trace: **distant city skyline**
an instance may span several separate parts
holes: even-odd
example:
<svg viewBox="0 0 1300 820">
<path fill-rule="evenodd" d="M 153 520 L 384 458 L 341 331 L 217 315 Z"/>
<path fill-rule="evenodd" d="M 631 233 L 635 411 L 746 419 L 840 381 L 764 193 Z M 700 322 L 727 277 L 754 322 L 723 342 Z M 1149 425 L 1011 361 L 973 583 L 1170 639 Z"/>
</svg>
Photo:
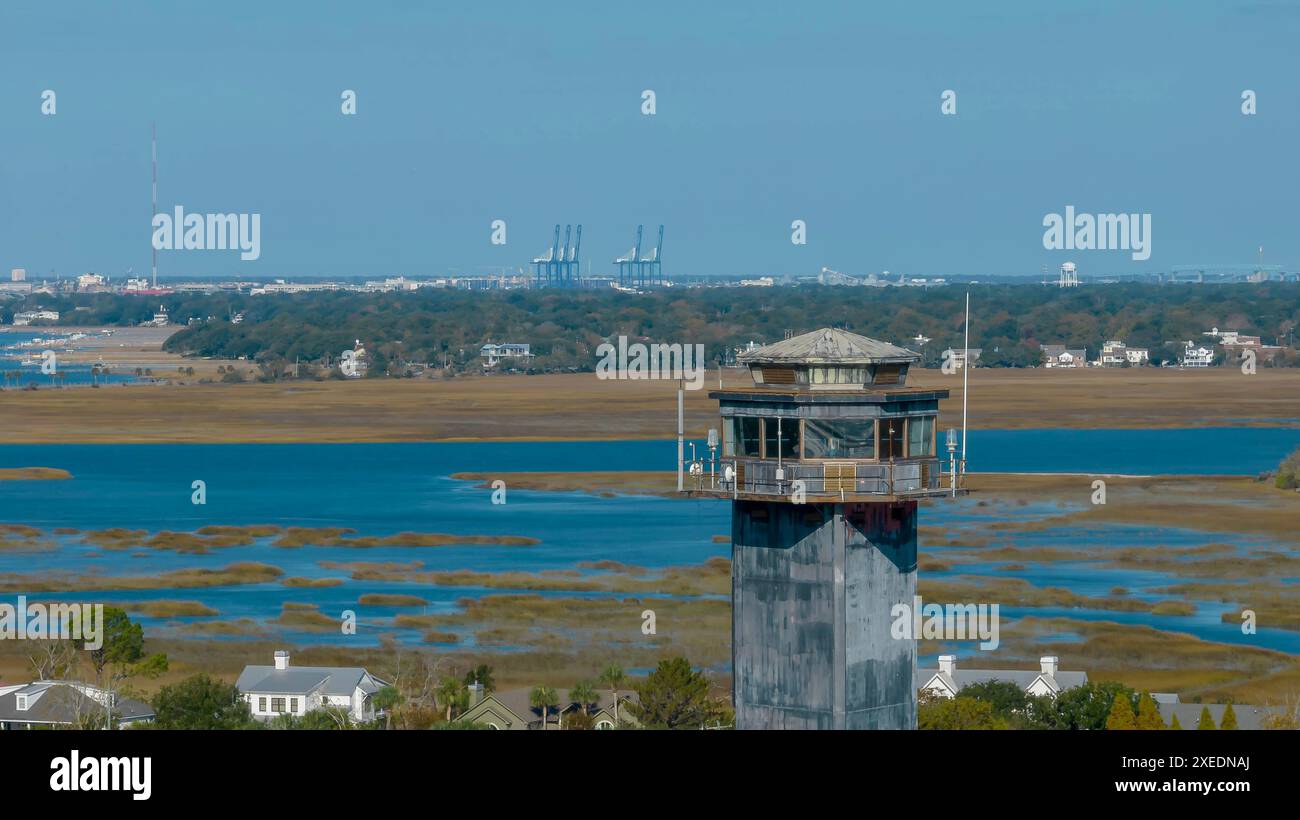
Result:
<svg viewBox="0 0 1300 820">
<path fill-rule="evenodd" d="M 611 276 L 643 223 L 648 237 L 665 224 L 663 271 L 670 276 L 810 276 L 823 269 L 913 277 L 1054 276 L 1063 261 L 1077 262 L 1080 278 L 1257 263 L 1300 269 L 1300 240 L 1293 223 L 1300 86 L 1291 52 L 1300 32 L 1300 7 L 1265 3 L 1063 3 L 935 4 L 927 14 L 848 3 L 714 5 L 670 2 L 654 9 L 510 2 L 454 10 L 389 3 L 231 4 L 207 8 L 154 6 L 129 16 L 90 1 L 55 9 L 24 0 L 0 8 L 0 272 L 25 267 L 29 281 L 94 272 L 117 279 L 150 271 L 150 128 L 158 130 L 158 211 L 260 215 L 261 254 L 243 262 L 238 251 L 160 250 L 159 279 L 207 277 L 238 279 L 473 275 L 523 269 L 550 247 L 555 224 L 583 224 L 582 273 Z M 1149 218 L 1149 259 L 1125 250 L 1045 249 L 1043 219 L 1068 210 Z M 507 244 L 492 244 L 492 222 L 506 221 Z M 793 221 L 806 223 L 806 245 L 791 244 Z M 342 113 L 344 91 L 356 91 L 356 115 Z M 645 90 L 654 91 L 655 114 L 643 114 Z M 55 92 L 53 115 L 43 113 L 45 90 Z M 1247 90 L 1257 113 L 1242 113 Z"/>
</svg>

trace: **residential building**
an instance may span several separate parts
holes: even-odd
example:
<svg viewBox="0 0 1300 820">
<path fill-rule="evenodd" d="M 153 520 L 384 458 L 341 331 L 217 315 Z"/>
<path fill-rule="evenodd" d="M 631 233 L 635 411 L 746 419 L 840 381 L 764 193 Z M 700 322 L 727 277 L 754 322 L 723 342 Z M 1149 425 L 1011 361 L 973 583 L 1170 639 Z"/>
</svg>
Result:
<svg viewBox="0 0 1300 820">
<path fill-rule="evenodd" d="M 1143 365 L 1149 363 L 1149 349 L 1143 348 L 1126 348 L 1125 353 L 1127 360 L 1130 365 Z"/>
<path fill-rule="evenodd" d="M 1051 344 L 1049 345 L 1040 345 L 1043 366 L 1049 368 L 1083 368 L 1087 366 L 1086 349 L 1067 349 L 1065 345 Z"/>
<path fill-rule="evenodd" d="M 1144 348 L 1135 348 L 1127 346 L 1123 340 L 1108 340 L 1103 345 L 1100 357 L 1097 363 L 1104 367 L 1120 367 L 1128 365 L 1141 365 L 1149 362 L 1149 350 Z"/>
<path fill-rule="evenodd" d="M 503 359 L 518 359 L 525 363 L 531 358 L 530 348 L 529 344 L 510 343 L 500 344 L 487 343 L 481 347 L 479 356 L 486 359 L 485 367 L 493 368 Z"/>
<path fill-rule="evenodd" d="M 977 367 L 980 358 L 982 354 L 982 349 L 959 349 L 949 348 L 943 352 L 942 356 L 944 361 L 952 361 L 958 371 L 962 370 L 966 365 L 968 360 L 972 367 Z"/>
<path fill-rule="evenodd" d="M 1177 694 L 1152 693 L 1152 697 L 1156 702 L 1157 708 L 1166 725 L 1171 724 L 1174 716 L 1178 718 L 1180 728 L 1184 730 L 1194 730 L 1198 728 L 1203 709 L 1208 709 L 1216 728 L 1220 726 L 1227 704 L 1182 703 Z M 1242 704 L 1233 704 L 1233 710 L 1239 730 L 1256 730 L 1267 728 L 1266 722 L 1270 716 L 1284 714 L 1286 710 L 1282 707 L 1265 707 Z"/>
<path fill-rule="evenodd" d="M 525 688 L 490 693 L 485 693 L 482 685 L 477 683 L 469 687 L 470 703 L 466 711 L 456 719 L 460 722 L 482 724 L 495 730 L 542 730 L 542 710 L 531 705 L 531 689 Z M 598 689 L 596 703 L 587 704 L 587 713 L 592 719 L 594 728 L 604 730 L 617 728 L 619 724 L 639 725 L 626 708 L 627 704 L 636 702 L 635 692 L 618 692 L 617 721 L 614 712 L 615 697 L 610 691 Z M 559 705 L 549 710 L 546 719 L 546 729 L 562 729 L 567 717 L 582 711 L 583 705 L 572 700 L 567 689 L 557 689 Z"/>
<path fill-rule="evenodd" d="M 358 338 L 354 344 L 354 350 L 346 350 L 342 352 L 339 365 L 341 373 L 347 378 L 361 378 L 367 374 L 369 367 L 369 356 Z"/>
<path fill-rule="evenodd" d="M 119 728 L 134 724 L 152 721 L 156 715 L 148 704 L 111 693 L 93 685 L 75 681 L 46 680 L 23 684 L 0 686 L 0 730 L 6 730 L 62 727 L 103 727 L 108 723 L 111 710 L 113 725 Z"/>
<path fill-rule="evenodd" d="M 1060 671 L 1057 656 L 1045 656 L 1040 659 L 1040 671 L 1017 670 L 959 669 L 955 655 L 943 655 L 938 658 L 939 666 L 937 670 L 916 670 L 916 687 L 946 698 L 956 697 L 963 688 L 972 684 L 999 681 L 1014 683 L 1031 696 L 1056 696 L 1061 691 L 1087 683 L 1087 674 L 1083 672 Z"/>
<path fill-rule="evenodd" d="M 289 651 L 279 650 L 274 653 L 274 664 L 270 666 L 246 666 L 235 684 L 249 705 L 253 717 L 260 720 L 269 720 L 281 714 L 301 716 L 310 711 L 323 708 L 343 709 L 354 721 L 368 722 L 378 717 L 372 701 L 374 695 L 389 684 L 359 667 L 291 667 Z"/>
<path fill-rule="evenodd" d="M 28 326 L 36 322 L 47 321 L 58 321 L 60 317 L 59 312 L 50 310 L 38 309 L 38 310 L 15 313 L 13 317 L 13 326 Z"/>
<path fill-rule="evenodd" d="M 1201 346 L 1194 346 L 1192 341 L 1188 340 L 1185 344 L 1183 355 L 1180 361 L 1181 366 L 1192 368 L 1202 368 L 1209 367 L 1214 357 L 1214 351 Z"/>
</svg>

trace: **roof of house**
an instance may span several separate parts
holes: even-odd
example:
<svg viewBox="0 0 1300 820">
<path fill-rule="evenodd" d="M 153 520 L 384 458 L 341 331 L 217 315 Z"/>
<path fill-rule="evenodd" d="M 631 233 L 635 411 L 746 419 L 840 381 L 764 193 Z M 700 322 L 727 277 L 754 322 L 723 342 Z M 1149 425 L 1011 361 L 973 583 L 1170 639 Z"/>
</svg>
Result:
<svg viewBox="0 0 1300 820">
<path fill-rule="evenodd" d="M 541 709 L 531 705 L 532 688 L 519 688 L 493 692 L 485 697 L 484 702 L 490 698 L 529 725 L 540 724 L 542 716 Z M 571 699 L 568 689 L 555 689 L 560 708 L 552 708 L 549 713 L 549 720 L 554 722 L 558 713 L 581 710 L 581 705 Z M 596 702 L 587 705 L 589 713 L 594 715 L 603 710 L 613 711 L 613 700 L 610 691 L 596 688 Z M 619 703 L 636 702 L 637 697 L 634 691 L 619 690 Z M 482 702 L 466 711 L 465 715 L 471 715 Z"/>
<path fill-rule="evenodd" d="M 838 364 L 912 363 L 921 361 L 920 355 L 904 348 L 839 329 L 824 328 L 741 353 L 737 357 L 738 362 L 750 364 L 758 363 L 789 364 L 797 363 Z"/>
<path fill-rule="evenodd" d="M 1203 709 L 1208 708 L 1216 727 L 1221 723 L 1226 704 L 1170 703 L 1157 700 L 1157 708 L 1167 724 L 1172 722 L 1172 716 L 1176 714 L 1181 728 L 1185 730 L 1197 729 Z M 1237 704 L 1233 704 L 1233 710 L 1240 730 L 1255 730 L 1263 728 L 1263 721 L 1271 714 L 1283 712 L 1284 709 Z"/>
<path fill-rule="evenodd" d="M 244 693 L 289 694 L 307 695 L 318 691 L 325 695 L 340 696 L 351 696 L 357 688 L 370 695 L 379 691 L 385 684 L 360 667 L 291 667 L 279 671 L 273 666 L 246 666 L 236 682 L 237 688 Z"/>
<path fill-rule="evenodd" d="M 40 681 L 31 683 L 0 688 L 0 722 L 71 724 L 96 713 L 102 718 L 105 708 L 100 702 L 82 691 L 81 687 L 99 692 L 89 685 L 65 681 Z M 149 720 L 154 717 L 154 711 L 148 704 L 128 698 L 116 697 L 114 714 L 119 721 Z M 18 695 L 26 695 L 29 708 L 20 711 L 17 707 Z"/>
<path fill-rule="evenodd" d="M 1027 689 L 1040 677 L 1046 680 L 1047 676 L 1039 670 L 998 670 L 957 668 L 951 676 L 937 669 L 916 670 L 914 680 L 916 689 L 925 688 L 936 676 L 941 683 L 951 691 L 956 692 L 969 685 L 996 681 L 1011 682 L 1023 689 Z M 1074 672 L 1057 670 L 1048 686 L 1055 691 L 1072 688 L 1087 683 L 1087 672 Z"/>
</svg>

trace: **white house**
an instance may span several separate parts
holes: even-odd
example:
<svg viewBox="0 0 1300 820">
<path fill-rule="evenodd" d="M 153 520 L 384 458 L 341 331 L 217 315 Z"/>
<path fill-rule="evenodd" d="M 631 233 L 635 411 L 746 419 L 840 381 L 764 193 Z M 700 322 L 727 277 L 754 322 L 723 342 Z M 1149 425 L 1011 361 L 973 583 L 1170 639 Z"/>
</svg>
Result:
<svg viewBox="0 0 1300 820">
<path fill-rule="evenodd" d="M 1117 367 L 1127 365 L 1140 365 L 1149 361 L 1149 349 L 1128 347 L 1122 340 L 1109 340 L 1104 343 L 1098 363 L 1105 367 Z"/>
<path fill-rule="evenodd" d="M 982 354 L 982 349 L 959 349 L 949 348 L 942 353 L 943 360 L 953 362 L 955 369 L 959 371 L 964 368 L 968 360 L 972 367 L 978 366 L 978 362 Z"/>
<path fill-rule="evenodd" d="M 112 704 L 113 725 L 119 728 L 133 724 L 152 721 L 156 715 L 148 704 L 120 696 L 98 687 L 77 681 L 44 680 L 25 684 L 0 686 L 0 730 L 64 727 L 104 727 L 108 720 L 108 705 Z"/>
<path fill-rule="evenodd" d="M 509 343 L 499 344 L 487 343 L 480 348 L 480 356 L 487 359 L 485 367 L 491 368 L 496 366 L 501 359 L 521 359 L 526 362 L 531 356 L 530 345 L 523 343 Z"/>
<path fill-rule="evenodd" d="M 279 650 L 274 653 L 274 666 L 246 666 L 235 684 L 249 705 L 254 718 L 268 720 L 282 714 L 303 715 L 312 710 L 329 707 L 344 709 L 354 721 L 367 722 L 374 720 L 376 713 L 372 700 L 374 694 L 390 684 L 375 677 L 361 667 L 291 667 L 289 651 Z"/>
<path fill-rule="evenodd" d="M 1031 696 L 1056 696 L 1060 691 L 1087 683 L 1087 673 L 1081 672 L 1059 671 L 1059 659 L 1055 656 L 1040 657 L 1040 670 L 991 670 L 985 669 L 959 670 L 955 655 L 943 655 L 938 658 L 939 666 L 937 670 L 917 670 L 915 679 L 917 690 L 927 690 L 941 697 L 953 698 L 967 685 L 992 681 L 1004 681 L 1014 683 Z"/>
<path fill-rule="evenodd" d="M 1181 362 L 1183 367 L 1197 367 L 1202 368 L 1209 367 L 1214 357 L 1214 353 L 1212 349 L 1208 349 L 1202 346 L 1193 346 L 1192 341 L 1186 341 L 1184 352 Z"/>
</svg>

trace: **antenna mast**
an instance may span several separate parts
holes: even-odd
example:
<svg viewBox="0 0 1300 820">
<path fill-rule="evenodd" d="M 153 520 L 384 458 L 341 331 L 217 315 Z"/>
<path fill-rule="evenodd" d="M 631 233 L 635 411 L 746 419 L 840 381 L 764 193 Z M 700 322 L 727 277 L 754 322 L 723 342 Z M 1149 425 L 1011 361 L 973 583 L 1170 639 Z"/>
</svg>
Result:
<svg viewBox="0 0 1300 820">
<path fill-rule="evenodd" d="M 151 123 L 152 133 L 152 145 L 151 149 L 152 163 L 152 209 L 150 223 L 157 214 L 157 161 L 156 138 L 156 123 Z M 157 290 L 157 248 L 151 240 L 152 254 L 152 289 Z"/>
<path fill-rule="evenodd" d="M 967 407 L 968 395 L 968 376 L 971 363 L 969 355 L 969 317 L 970 305 L 969 290 L 966 294 L 965 327 L 965 345 L 963 357 L 963 405 L 962 422 L 961 473 L 964 477 L 966 470 Z"/>
</svg>

